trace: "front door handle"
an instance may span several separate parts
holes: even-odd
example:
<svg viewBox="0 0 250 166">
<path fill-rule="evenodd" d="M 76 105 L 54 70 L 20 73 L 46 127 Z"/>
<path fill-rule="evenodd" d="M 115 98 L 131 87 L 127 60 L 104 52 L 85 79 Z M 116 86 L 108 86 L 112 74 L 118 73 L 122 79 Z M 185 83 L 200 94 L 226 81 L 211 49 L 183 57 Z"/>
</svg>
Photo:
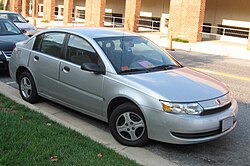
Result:
<svg viewBox="0 0 250 166">
<path fill-rule="evenodd" d="M 34 56 L 34 61 L 36 61 L 36 63 L 39 59 L 39 57 L 38 56 Z"/>
<path fill-rule="evenodd" d="M 70 72 L 70 68 L 68 66 L 64 66 L 62 70 L 62 71 L 66 73 Z"/>
</svg>

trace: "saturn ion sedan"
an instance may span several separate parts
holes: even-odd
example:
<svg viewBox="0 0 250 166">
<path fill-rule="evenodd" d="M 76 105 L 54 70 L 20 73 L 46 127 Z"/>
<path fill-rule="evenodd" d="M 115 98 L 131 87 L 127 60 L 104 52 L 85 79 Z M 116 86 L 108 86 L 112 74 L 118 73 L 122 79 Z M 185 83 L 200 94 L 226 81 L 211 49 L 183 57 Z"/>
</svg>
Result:
<svg viewBox="0 0 250 166">
<path fill-rule="evenodd" d="M 177 144 L 191 144 L 204 142 L 216 139 L 228 133 L 234 129 L 237 123 L 238 105 L 226 85 L 211 77 L 182 65 L 166 52 L 147 39 L 132 33 L 110 30 L 102 28 L 70 28 L 68 29 L 50 29 L 35 35 L 28 40 L 17 44 L 13 52 L 9 65 L 10 76 L 18 83 L 21 96 L 24 100 L 33 103 L 38 101 L 39 97 L 43 97 L 88 115 L 109 123 L 110 130 L 113 136 L 119 143 L 129 146 L 143 146 L 150 139 Z"/>
</svg>

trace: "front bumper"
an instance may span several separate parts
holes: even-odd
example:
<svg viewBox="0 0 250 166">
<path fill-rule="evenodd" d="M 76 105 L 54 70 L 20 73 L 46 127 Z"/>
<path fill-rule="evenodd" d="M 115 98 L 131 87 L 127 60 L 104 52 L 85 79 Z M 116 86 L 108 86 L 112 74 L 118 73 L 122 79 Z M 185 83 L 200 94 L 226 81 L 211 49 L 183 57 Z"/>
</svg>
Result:
<svg viewBox="0 0 250 166">
<path fill-rule="evenodd" d="M 224 111 L 208 115 L 180 115 L 168 113 L 161 111 L 157 111 L 151 108 L 143 107 L 143 111 L 145 115 L 148 133 L 148 137 L 151 139 L 164 142 L 178 144 L 191 144 L 204 142 L 212 140 L 220 137 L 228 133 L 234 129 L 237 124 L 237 120 L 238 108 L 237 102 L 233 99 L 230 107 Z M 233 117 L 233 126 L 223 132 L 222 131 L 222 120 L 230 117 Z"/>
<path fill-rule="evenodd" d="M 1 51 L 0 56 L 0 71 L 5 70 L 9 69 L 8 68 L 8 63 L 10 58 L 9 58 L 5 56 L 4 55 Z"/>
</svg>

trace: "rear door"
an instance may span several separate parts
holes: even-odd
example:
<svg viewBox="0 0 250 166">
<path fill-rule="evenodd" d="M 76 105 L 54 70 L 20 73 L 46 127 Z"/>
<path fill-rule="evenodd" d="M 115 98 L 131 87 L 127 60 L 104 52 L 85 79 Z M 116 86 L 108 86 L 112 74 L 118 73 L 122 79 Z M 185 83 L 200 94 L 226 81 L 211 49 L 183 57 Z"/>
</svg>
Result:
<svg viewBox="0 0 250 166">
<path fill-rule="evenodd" d="M 49 97 L 54 97 L 56 98 L 61 95 L 58 87 L 59 73 L 60 63 L 62 55 L 63 46 L 66 35 L 67 34 L 59 32 L 55 32 L 51 33 L 50 31 L 50 33 L 46 33 L 41 35 L 37 37 L 36 38 L 34 46 L 30 56 L 29 66 L 35 78 L 38 92 L 43 94 Z"/>
<path fill-rule="evenodd" d="M 62 89 L 63 95 L 61 95 L 61 100 L 65 101 L 70 104 L 74 106 L 79 108 L 86 113 L 96 116 L 100 116 L 100 119 L 103 115 L 102 108 L 104 100 L 103 97 L 103 85 L 104 75 L 99 74 L 95 74 L 92 72 L 85 71 L 80 68 L 83 63 L 95 63 L 103 66 L 100 57 L 91 45 L 91 44 L 84 39 L 78 36 L 74 35 L 70 35 L 68 41 L 66 48 L 66 54 L 65 61 L 60 62 L 60 73 L 59 78 L 62 85 Z"/>
</svg>

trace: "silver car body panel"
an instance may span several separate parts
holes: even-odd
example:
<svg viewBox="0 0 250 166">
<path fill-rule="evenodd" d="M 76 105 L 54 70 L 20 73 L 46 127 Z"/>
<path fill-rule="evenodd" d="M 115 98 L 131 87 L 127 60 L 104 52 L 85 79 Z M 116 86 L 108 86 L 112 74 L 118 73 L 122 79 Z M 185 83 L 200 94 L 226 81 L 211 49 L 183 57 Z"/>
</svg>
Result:
<svg viewBox="0 0 250 166">
<path fill-rule="evenodd" d="M 76 65 L 61 59 L 54 58 L 32 50 L 35 36 L 25 43 L 27 44 L 18 43 L 10 62 L 10 74 L 13 79 L 16 79 L 16 72 L 18 68 L 22 66 L 28 69 L 34 77 L 39 95 L 104 121 L 108 122 L 108 114 L 107 112 L 110 102 L 117 98 L 125 98 L 135 103 L 142 112 L 145 118 L 148 132 L 148 137 L 152 139 L 171 143 L 186 144 L 204 142 L 217 138 L 231 131 L 237 124 L 236 120 L 238 111 L 237 102 L 231 98 L 227 87 L 215 79 L 201 73 L 185 67 L 177 69 L 147 73 L 126 75 L 121 75 L 117 74 L 114 68 L 98 44 L 92 38 L 99 37 L 126 35 L 135 35 L 129 33 L 113 31 L 106 31 L 105 29 L 87 28 L 81 29 L 55 29 L 47 30 L 40 33 L 53 32 L 66 32 L 80 36 L 86 39 L 95 49 L 104 63 L 106 72 L 104 75 L 81 70 L 79 65 Z M 162 106 L 159 100 L 174 102 L 197 102 L 205 109 L 210 109 L 219 107 L 215 100 L 220 100 L 222 106 L 231 101 L 231 106 L 224 111 L 208 115 L 197 115 L 175 114 L 164 112 Z M 220 130 L 222 120 L 232 117 L 234 121 L 234 125 L 229 129 L 214 135 L 201 138 L 181 138 L 173 135 L 172 132 L 183 133 L 190 133 L 211 132 L 215 130 Z M 71 67 L 69 72 L 64 71 L 64 66 Z M 39 55 L 39 63 L 35 61 L 34 56 Z"/>
</svg>

